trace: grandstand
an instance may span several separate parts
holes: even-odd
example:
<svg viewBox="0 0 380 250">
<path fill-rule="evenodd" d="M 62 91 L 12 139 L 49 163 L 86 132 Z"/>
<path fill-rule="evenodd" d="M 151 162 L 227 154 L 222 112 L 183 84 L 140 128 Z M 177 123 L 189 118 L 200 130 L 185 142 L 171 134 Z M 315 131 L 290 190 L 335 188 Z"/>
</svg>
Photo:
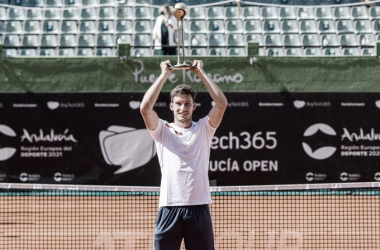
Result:
<svg viewBox="0 0 380 250">
<path fill-rule="evenodd" d="M 246 45 L 249 40 L 260 43 L 259 55 L 264 56 L 326 56 L 349 55 L 357 56 L 374 54 L 374 45 L 380 36 L 380 8 L 375 0 L 373 4 L 350 0 L 296 0 L 244 1 L 237 3 L 233 1 L 199 0 L 194 1 L 186 0 L 190 14 L 186 17 L 185 30 L 190 36 L 185 45 L 189 56 L 247 56 Z M 163 4 L 173 5 L 172 0 L 138 0 L 132 1 L 98 0 L 0 0 L 0 42 L 4 48 L 1 56 L 7 57 L 26 56 L 117 56 L 119 43 L 131 43 L 131 56 L 154 56 L 151 34 L 155 19 L 159 14 L 159 7 Z"/>
</svg>

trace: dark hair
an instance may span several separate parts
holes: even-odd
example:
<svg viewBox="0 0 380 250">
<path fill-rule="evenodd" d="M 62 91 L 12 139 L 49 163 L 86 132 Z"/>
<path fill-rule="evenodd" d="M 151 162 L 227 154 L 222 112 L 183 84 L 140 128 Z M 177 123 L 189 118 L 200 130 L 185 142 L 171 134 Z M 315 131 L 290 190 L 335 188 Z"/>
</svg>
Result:
<svg viewBox="0 0 380 250">
<path fill-rule="evenodd" d="M 187 95 L 191 95 L 194 103 L 197 94 L 195 90 L 190 86 L 185 84 L 180 84 L 182 85 L 179 85 L 172 90 L 170 94 L 171 100 L 172 101 L 174 97 L 180 95 L 184 94 Z"/>
<path fill-rule="evenodd" d="M 170 6 L 166 4 L 162 5 L 162 6 L 166 11 L 169 16 L 171 16 L 171 13 Z"/>
</svg>

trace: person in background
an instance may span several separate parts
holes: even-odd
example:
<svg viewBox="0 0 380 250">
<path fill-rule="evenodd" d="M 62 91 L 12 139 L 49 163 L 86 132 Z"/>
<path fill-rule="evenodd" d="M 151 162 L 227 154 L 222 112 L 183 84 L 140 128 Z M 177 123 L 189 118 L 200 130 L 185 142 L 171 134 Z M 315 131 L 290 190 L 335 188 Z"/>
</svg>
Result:
<svg viewBox="0 0 380 250">
<path fill-rule="evenodd" d="M 157 17 L 153 30 L 152 34 L 152 38 L 154 42 L 155 55 L 177 55 L 176 46 L 177 46 L 174 40 L 174 33 L 177 28 L 177 22 L 176 18 L 172 14 L 169 5 L 163 5 L 160 9 L 160 13 L 161 15 Z"/>
</svg>

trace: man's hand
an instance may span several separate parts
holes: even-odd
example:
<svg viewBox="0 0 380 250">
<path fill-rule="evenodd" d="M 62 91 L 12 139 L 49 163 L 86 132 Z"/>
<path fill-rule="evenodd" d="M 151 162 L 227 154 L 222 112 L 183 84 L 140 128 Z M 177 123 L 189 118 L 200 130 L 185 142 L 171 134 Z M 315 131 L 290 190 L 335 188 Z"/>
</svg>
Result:
<svg viewBox="0 0 380 250">
<path fill-rule="evenodd" d="M 173 70 L 173 66 L 171 64 L 169 60 L 165 61 L 164 61 L 160 63 L 161 72 L 165 74 L 169 74 L 170 76 L 170 74 Z"/>
<path fill-rule="evenodd" d="M 196 74 L 200 72 L 201 71 L 203 71 L 203 62 L 200 60 L 194 60 L 194 62 L 192 66 L 196 66 L 196 68 L 190 68 L 190 71 Z"/>
</svg>

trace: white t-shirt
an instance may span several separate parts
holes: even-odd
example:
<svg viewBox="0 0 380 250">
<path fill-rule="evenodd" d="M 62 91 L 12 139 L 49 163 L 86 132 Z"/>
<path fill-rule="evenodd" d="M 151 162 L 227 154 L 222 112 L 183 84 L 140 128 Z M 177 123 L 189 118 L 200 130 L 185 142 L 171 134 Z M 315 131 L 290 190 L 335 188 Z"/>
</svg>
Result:
<svg viewBox="0 0 380 250">
<path fill-rule="evenodd" d="M 160 119 L 157 127 L 154 131 L 149 131 L 156 144 L 157 152 L 162 174 L 159 206 L 184 206 L 210 204 L 212 203 L 210 190 L 209 186 L 208 171 L 211 141 L 216 129 L 209 124 L 208 115 L 197 122 L 192 122 L 192 126 L 188 129 L 180 128 L 171 123 Z"/>
</svg>

